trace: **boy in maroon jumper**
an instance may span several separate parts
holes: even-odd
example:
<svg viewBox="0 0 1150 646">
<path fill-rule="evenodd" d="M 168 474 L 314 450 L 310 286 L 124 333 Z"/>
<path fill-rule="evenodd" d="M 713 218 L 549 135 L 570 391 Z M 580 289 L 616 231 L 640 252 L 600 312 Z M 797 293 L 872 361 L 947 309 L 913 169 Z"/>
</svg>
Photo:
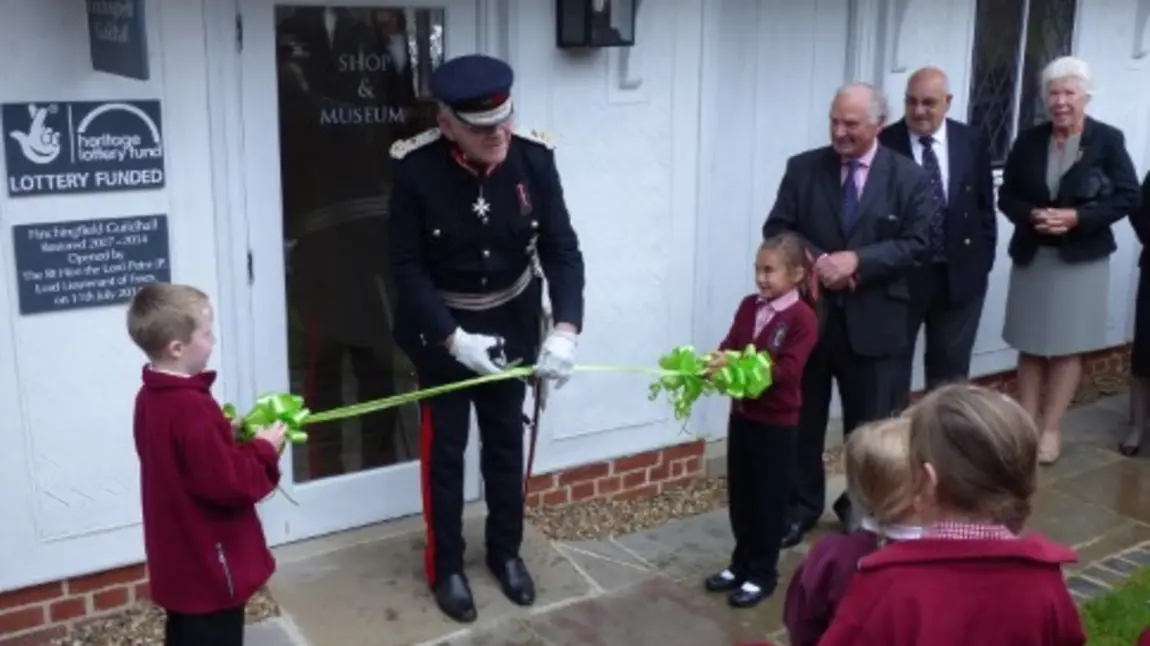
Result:
<svg viewBox="0 0 1150 646">
<path fill-rule="evenodd" d="M 748 344 L 770 355 L 773 383 L 758 399 L 733 401 L 728 428 L 727 475 L 730 520 L 736 543 L 729 567 L 705 580 L 706 590 L 729 592 L 728 603 L 738 608 L 755 606 L 775 591 L 778 575 L 777 566 L 785 524 L 787 504 L 794 477 L 803 368 L 818 338 L 818 317 L 800 293 L 807 276 L 804 246 L 797 234 L 785 233 L 765 240 L 756 255 L 755 274 L 758 293 L 745 297 L 737 309 L 731 328 L 711 363 L 711 371 L 725 366 L 725 350 L 743 350 Z"/>
<path fill-rule="evenodd" d="M 896 543 L 862 559 L 856 574 L 819 646 L 1082 646 L 1086 641 L 1078 611 L 1063 578 L 1063 566 L 1077 560 L 1072 550 L 1035 535 L 1016 537 L 1015 529 L 1026 523 L 1037 484 L 1039 435 L 1033 420 L 1016 402 L 997 392 L 971 385 L 951 385 L 929 393 L 910 411 L 910 460 L 917 504 L 926 527 L 922 539 Z"/>
<path fill-rule="evenodd" d="M 165 646 L 240 646 L 243 642 L 246 601 L 268 581 L 275 567 L 254 505 L 275 490 L 280 476 L 278 463 L 286 429 L 281 423 L 257 432 L 254 441 L 240 445 L 235 439 L 235 430 L 209 392 L 216 373 L 204 372 L 214 346 L 211 303 L 203 292 L 190 286 L 155 284 L 142 287 L 130 305 L 127 319 L 129 335 L 149 358 L 135 403 L 134 434 L 140 466 L 144 537 L 152 600 L 167 612 Z"/>
</svg>

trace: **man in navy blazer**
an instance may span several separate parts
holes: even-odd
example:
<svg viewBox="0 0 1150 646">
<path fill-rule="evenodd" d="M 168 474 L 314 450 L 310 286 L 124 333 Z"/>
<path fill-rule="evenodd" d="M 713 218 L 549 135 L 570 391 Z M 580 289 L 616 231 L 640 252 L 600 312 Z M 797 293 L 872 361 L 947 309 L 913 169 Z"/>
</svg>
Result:
<svg viewBox="0 0 1150 646">
<path fill-rule="evenodd" d="M 910 276 L 911 308 L 911 342 L 905 364 L 907 388 L 909 395 L 914 349 L 919 329 L 925 326 L 926 344 L 924 362 L 927 389 L 969 377 L 971 357 L 996 251 L 997 227 L 990 153 L 987 139 L 973 128 L 946 117 L 952 98 L 944 71 L 929 66 L 917 71 L 909 78 L 905 95 L 905 117 L 882 131 L 880 144 L 915 160 L 930 175 L 936 210 L 931 222 L 931 245 Z"/>
</svg>

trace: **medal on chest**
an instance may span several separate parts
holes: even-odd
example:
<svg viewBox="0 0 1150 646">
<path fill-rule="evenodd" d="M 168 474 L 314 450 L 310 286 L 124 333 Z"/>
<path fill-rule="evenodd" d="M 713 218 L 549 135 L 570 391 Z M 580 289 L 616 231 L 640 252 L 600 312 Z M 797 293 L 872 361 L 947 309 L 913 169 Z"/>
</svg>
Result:
<svg viewBox="0 0 1150 646">
<path fill-rule="evenodd" d="M 472 203 L 471 208 L 472 212 L 476 215 L 483 224 L 487 224 L 489 220 L 489 213 L 492 205 L 485 199 L 482 186 L 480 186 L 479 193 L 475 201 Z"/>
</svg>

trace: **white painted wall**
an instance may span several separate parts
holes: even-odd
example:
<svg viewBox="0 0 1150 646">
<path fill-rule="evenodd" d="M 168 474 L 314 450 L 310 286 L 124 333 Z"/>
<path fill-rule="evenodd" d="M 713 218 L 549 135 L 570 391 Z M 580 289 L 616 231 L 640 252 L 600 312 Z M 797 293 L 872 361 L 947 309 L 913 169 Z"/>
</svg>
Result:
<svg viewBox="0 0 1150 646">
<path fill-rule="evenodd" d="M 753 253 L 761 238 L 761 226 L 774 201 L 789 156 L 829 143 L 828 112 L 835 90 L 847 80 L 850 4 L 840 0 L 766 1 L 721 0 L 708 4 L 704 22 L 703 126 L 699 170 L 700 190 L 697 227 L 696 299 L 694 341 L 700 348 L 711 349 L 725 336 L 738 301 L 753 289 Z M 724 436 L 728 402 L 712 397 L 697 408 L 693 426 L 697 435 Z"/>
<path fill-rule="evenodd" d="M 510 18 L 509 58 L 517 71 L 517 112 L 520 123 L 549 131 L 557 140 L 557 157 L 572 218 L 579 233 L 587 267 L 586 328 L 580 342 L 580 363 L 648 366 L 675 345 L 689 342 L 692 336 L 693 282 L 696 260 L 694 243 L 702 2 L 695 0 L 667 3 L 646 0 L 639 9 L 636 47 L 632 50 L 565 52 L 554 47 L 554 3 L 517 2 Z M 535 470 L 540 473 L 682 441 L 679 425 L 670 418 L 666 402 L 647 403 L 648 377 L 631 375 L 598 374 L 577 377 L 553 396 L 541 427 Z"/>
<path fill-rule="evenodd" d="M 13 225 L 157 213 L 169 213 L 173 280 L 197 284 L 214 296 L 217 285 L 207 114 L 204 97 L 203 39 L 201 3 L 182 0 L 178 3 L 148 3 L 152 81 L 142 82 L 93 72 L 89 61 L 85 7 L 81 2 L 8 2 L 4 21 L 0 23 L 0 99 L 6 102 L 75 100 L 162 99 L 168 186 L 163 190 L 12 199 L 0 195 L 0 374 L 0 447 L 0 591 L 143 560 L 136 459 L 131 432 L 131 411 L 144 359 L 126 337 L 123 306 L 21 317 L 18 311 L 10 229 Z M 219 351 L 229 349 L 225 337 Z"/>
</svg>

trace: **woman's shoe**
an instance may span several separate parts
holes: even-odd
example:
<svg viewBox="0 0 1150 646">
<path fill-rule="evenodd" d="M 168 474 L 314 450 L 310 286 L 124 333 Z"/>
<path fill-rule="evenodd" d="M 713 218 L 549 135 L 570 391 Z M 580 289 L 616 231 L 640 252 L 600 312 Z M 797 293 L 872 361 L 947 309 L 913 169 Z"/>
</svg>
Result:
<svg viewBox="0 0 1150 646">
<path fill-rule="evenodd" d="M 1140 451 L 1140 445 L 1130 445 L 1123 443 L 1118 443 L 1118 452 L 1125 457 L 1133 457 L 1138 455 Z"/>
<path fill-rule="evenodd" d="M 1040 465 L 1048 466 L 1054 464 L 1060 458 L 1060 435 L 1058 431 L 1049 431 L 1041 433 L 1038 451 L 1038 460 Z"/>
</svg>

